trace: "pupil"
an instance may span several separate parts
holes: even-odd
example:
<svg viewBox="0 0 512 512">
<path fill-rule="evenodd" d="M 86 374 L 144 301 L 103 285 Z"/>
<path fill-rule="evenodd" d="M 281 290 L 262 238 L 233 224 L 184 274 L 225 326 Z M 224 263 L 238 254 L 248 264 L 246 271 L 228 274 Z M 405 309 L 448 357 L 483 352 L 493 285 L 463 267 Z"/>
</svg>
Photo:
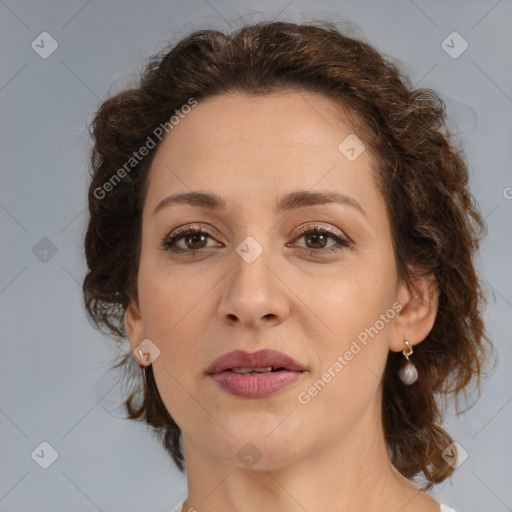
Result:
<svg viewBox="0 0 512 512">
<path fill-rule="evenodd" d="M 187 245 L 194 245 L 194 243 L 198 243 L 200 244 L 202 240 L 204 242 L 205 237 L 203 234 L 197 233 L 199 234 L 194 234 L 189 236 L 186 241 L 187 243 Z M 199 241 L 194 242 L 195 239 L 199 239 Z"/>
<path fill-rule="evenodd" d="M 325 242 L 325 237 L 324 235 L 320 233 L 315 233 L 317 234 L 312 234 L 308 236 L 308 240 L 315 239 L 317 240 L 312 243 L 317 244 L 318 244 L 320 240 Z M 320 248 L 322 248 L 324 246 L 321 244 Z M 314 248 L 319 248 L 317 247 L 316 247 Z"/>
</svg>

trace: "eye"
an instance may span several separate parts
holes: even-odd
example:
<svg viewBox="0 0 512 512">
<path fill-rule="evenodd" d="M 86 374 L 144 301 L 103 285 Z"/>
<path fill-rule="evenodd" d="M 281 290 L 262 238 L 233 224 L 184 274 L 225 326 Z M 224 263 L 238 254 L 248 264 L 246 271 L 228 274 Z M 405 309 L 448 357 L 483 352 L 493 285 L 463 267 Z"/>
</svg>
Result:
<svg viewBox="0 0 512 512">
<path fill-rule="evenodd" d="M 310 249 L 309 254 L 314 255 L 319 254 L 332 253 L 345 248 L 350 248 L 350 242 L 337 233 L 332 229 L 320 226 L 309 226 L 300 230 L 300 235 L 297 239 L 304 238 L 307 245 L 306 248 Z M 337 244 L 327 246 L 328 239 L 334 240 Z"/>
<path fill-rule="evenodd" d="M 179 228 L 174 232 L 163 240 L 161 246 L 162 250 L 171 250 L 176 253 L 183 252 L 194 252 L 203 249 L 207 247 L 206 243 L 208 238 L 213 237 L 209 232 L 200 227 L 188 226 L 189 227 Z M 183 241 L 184 245 L 180 247 L 177 243 Z M 178 249 L 172 249 L 175 245 Z"/>
<path fill-rule="evenodd" d="M 161 242 L 161 249 L 177 253 L 196 253 L 194 252 L 213 246 L 207 246 L 208 238 L 214 237 L 210 232 L 198 226 L 187 226 L 189 227 L 179 228 Z M 350 248 L 350 242 L 332 230 L 328 228 L 320 226 L 309 226 L 299 231 L 299 235 L 294 241 L 304 238 L 307 245 L 304 249 L 310 249 L 309 254 L 312 255 L 330 253 L 335 252 L 344 248 Z M 336 242 L 334 245 L 327 246 L 328 238 Z M 178 243 L 182 243 L 181 247 Z"/>
</svg>

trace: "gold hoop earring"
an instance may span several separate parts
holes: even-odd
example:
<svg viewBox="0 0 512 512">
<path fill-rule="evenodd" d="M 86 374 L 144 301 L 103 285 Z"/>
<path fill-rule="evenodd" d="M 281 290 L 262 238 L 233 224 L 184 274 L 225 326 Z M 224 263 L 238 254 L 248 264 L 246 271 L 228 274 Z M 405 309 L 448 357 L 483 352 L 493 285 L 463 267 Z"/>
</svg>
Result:
<svg viewBox="0 0 512 512">
<path fill-rule="evenodd" d="M 401 368 L 398 373 L 400 379 L 403 383 L 407 385 L 411 385 L 418 380 L 418 372 L 415 366 L 410 362 L 409 357 L 413 354 L 413 349 L 408 340 L 403 340 L 406 346 L 402 352 L 407 360 L 407 362 L 404 367 Z"/>
</svg>

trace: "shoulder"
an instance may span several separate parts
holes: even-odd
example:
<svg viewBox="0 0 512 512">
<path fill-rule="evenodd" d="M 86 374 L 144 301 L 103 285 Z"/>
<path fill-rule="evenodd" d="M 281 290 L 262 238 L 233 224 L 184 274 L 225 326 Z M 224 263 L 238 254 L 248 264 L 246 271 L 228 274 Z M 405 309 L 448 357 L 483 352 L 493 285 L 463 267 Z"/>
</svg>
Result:
<svg viewBox="0 0 512 512">
<path fill-rule="evenodd" d="M 440 512 L 457 512 L 452 508 L 446 505 L 441 503 L 441 505 L 440 503 L 441 508 Z"/>
<path fill-rule="evenodd" d="M 457 512 L 452 508 L 444 504 L 440 503 L 440 508 L 441 506 L 440 512 Z M 185 512 L 181 510 L 184 504 L 184 501 L 183 501 L 175 507 L 171 512 Z"/>
<path fill-rule="evenodd" d="M 182 509 L 183 506 L 185 502 L 185 500 L 180 503 L 171 511 L 169 512 L 183 512 Z M 451 512 L 450 508 L 449 510 L 448 508 L 446 512 Z M 442 512 L 445 512 L 443 509 Z"/>
</svg>

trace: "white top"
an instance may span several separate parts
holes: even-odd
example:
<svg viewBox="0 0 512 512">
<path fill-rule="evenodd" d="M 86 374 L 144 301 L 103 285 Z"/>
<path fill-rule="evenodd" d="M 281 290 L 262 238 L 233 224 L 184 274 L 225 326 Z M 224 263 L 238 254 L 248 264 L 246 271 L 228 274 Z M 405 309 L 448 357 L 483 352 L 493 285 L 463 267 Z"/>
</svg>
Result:
<svg viewBox="0 0 512 512">
<path fill-rule="evenodd" d="M 440 506 L 440 512 L 456 512 L 454 509 L 446 505 L 441 503 Z M 172 510 L 171 512 L 188 512 L 182 509 L 182 508 L 184 504 L 185 500 L 184 501 L 180 503 L 177 507 Z"/>
</svg>

